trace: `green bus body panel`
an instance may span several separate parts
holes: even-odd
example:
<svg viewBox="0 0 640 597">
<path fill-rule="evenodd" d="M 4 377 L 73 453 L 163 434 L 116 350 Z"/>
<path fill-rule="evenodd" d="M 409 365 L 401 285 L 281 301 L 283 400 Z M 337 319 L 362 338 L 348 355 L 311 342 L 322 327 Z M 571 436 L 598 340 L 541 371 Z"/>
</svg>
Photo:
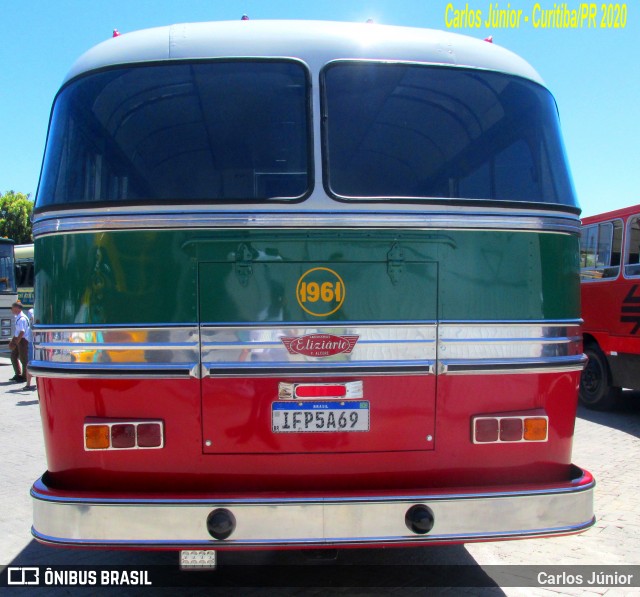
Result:
<svg viewBox="0 0 640 597">
<path fill-rule="evenodd" d="M 307 263 L 295 262 L 253 263 L 251 274 L 244 286 L 231 263 L 203 263 L 200 268 L 200 313 L 202 323 L 219 322 L 330 320 L 353 321 L 396 321 L 435 320 L 437 316 L 437 266 L 432 263 L 405 263 L 395 285 L 388 275 L 386 263 L 356 262 L 345 263 L 321 262 Z M 335 271 L 345 283 L 344 301 L 328 300 L 305 301 L 301 306 L 296 296 L 297 281 L 308 271 L 315 268 L 325 268 L 308 273 L 309 279 L 331 284 L 335 278 L 328 270 Z"/>
<path fill-rule="evenodd" d="M 159 231 L 121 231 L 51 235 L 36 239 L 36 319 L 42 325 L 101 324 L 178 324 L 202 322 L 239 323 L 265 321 L 311 321 L 521 320 L 572 319 L 579 317 L 578 237 L 562 234 L 501 231 L 466 231 L 320 230 L 298 231 L 163 230 Z M 316 294 L 306 292 L 307 303 L 299 301 L 303 281 L 312 292 L 326 284 L 333 299 L 310 301 Z M 336 288 L 339 280 L 345 288 Z"/>
</svg>

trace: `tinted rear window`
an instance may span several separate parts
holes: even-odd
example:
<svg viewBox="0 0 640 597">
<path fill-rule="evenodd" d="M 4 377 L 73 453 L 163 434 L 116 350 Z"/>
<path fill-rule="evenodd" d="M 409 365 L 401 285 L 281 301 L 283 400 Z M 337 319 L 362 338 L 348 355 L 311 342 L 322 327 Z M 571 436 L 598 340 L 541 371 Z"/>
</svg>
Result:
<svg viewBox="0 0 640 597">
<path fill-rule="evenodd" d="M 560 133 L 555 101 L 546 89 L 525 79 L 487 71 L 420 65 L 345 62 L 326 67 L 323 80 L 324 146 L 329 171 L 325 174 L 326 186 L 333 195 L 344 198 L 418 199 L 445 198 L 551 203 L 575 206 L 576 202 Z"/>
<path fill-rule="evenodd" d="M 58 96 L 53 111 L 37 205 L 43 207 L 62 204 L 128 202 L 220 202 L 299 198 L 307 193 L 311 185 L 309 141 L 309 87 L 306 69 L 299 63 L 288 61 L 234 61 L 201 63 L 179 63 L 118 68 L 85 76 L 69 84 Z"/>
</svg>

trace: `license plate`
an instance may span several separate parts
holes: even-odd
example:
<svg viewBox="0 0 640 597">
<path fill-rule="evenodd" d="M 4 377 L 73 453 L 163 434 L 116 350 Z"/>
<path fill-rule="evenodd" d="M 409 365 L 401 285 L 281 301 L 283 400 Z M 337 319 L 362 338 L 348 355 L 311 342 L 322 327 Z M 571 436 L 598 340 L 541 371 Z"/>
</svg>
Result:
<svg viewBox="0 0 640 597">
<path fill-rule="evenodd" d="M 332 432 L 358 432 L 369 431 L 369 402 L 363 401 L 344 401 L 290 402 L 272 403 L 272 432 L 277 433 Z"/>
</svg>

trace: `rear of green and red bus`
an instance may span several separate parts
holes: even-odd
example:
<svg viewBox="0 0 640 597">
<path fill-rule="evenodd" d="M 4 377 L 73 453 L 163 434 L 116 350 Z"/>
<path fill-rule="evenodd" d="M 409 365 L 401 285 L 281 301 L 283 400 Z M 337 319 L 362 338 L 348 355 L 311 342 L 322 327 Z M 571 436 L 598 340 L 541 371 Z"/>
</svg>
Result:
<svg viewBox="0 0 640 597">
<path fill-rule="evenodd" d="M 437 543 L 573 533 L 592 525 L 592 476 L 571 463 L 578 380 L 583 363 L 580 333 L 577 212 L 552 97 L 541 85 L 518 76 L 470 68 L 375 61 L 334 61 L 315 71 L 296 59 L 219 59 L 123 65 L 82 74 L 65 85 L 55 101 L 37 204 L 36 224 L 36 356 L 31 368 L 37 377 L 48 462 L 48 472 L 34 485 L 34 535 L 54 544 L 162 548 L 236 548 Z"/>
</svg>

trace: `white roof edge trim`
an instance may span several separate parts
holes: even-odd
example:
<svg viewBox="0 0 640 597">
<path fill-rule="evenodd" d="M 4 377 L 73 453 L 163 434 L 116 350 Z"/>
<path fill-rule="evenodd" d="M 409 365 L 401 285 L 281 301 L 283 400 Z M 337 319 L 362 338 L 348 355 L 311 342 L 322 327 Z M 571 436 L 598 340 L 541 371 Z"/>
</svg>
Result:
<svg viewBox="0 0 640 597">
<path fill-rule="evenodd" d="M 484 69 L 526 78 L 544 86 L 542 78 L 530 64 L 518 55 L 498 45 L 460 34 L 430 29 L 372 24 L 323 21 L 256 20 L 242 21 L 228 21 L 178 24 L 136 31 L 108 39 L 85 52 L 73 65 L 65 78 L 64 83 L 84 73 L 111 66 L 171 60 L 258 57 L 297 58 L 308 64 L 315 73 L 327 62 L 340 59 L 362 59 L 437 64 Z"/>
</svg>

